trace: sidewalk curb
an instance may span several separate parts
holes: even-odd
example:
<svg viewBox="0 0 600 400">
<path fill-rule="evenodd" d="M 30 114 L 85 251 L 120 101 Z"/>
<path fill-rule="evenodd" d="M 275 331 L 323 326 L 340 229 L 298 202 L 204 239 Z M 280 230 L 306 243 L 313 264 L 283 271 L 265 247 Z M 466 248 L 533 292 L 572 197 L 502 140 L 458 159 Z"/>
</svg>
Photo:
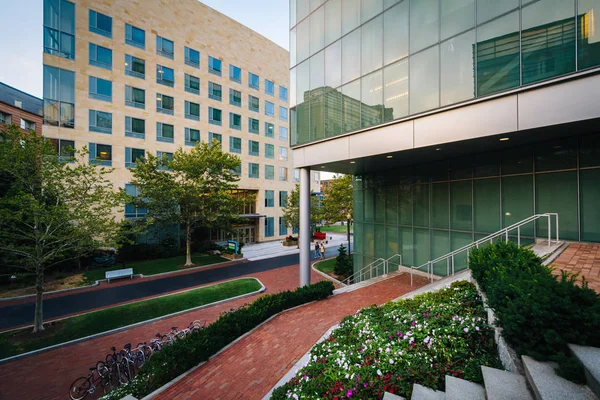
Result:
<svg viewBox="0 0 600 400">
<path fill-rule="evenodd" d="M 184 293 L 189 291 L 224 283 L 231 282 L 242 279 L 254 279 L 262 286 L 259 290 L 211 303 L 195 307 L 136 323 L 121 327 L 65 342 L 39 349 L 9 357 L 0 360 L 0 365 L 12 361 L 51 350 L 56 349 L 78 343 L 84 341 L 108 335 L 147 324 L 179 315 L 224 303 L 229 301 L 252 296 L 263 292 L 267 289 L 262 282 L 257 278 L 253 277 L 243 277 L 221 282 L 185 290 L 183 291 L 164 295 L 158 297 L 162 297 Z M 20 329 L 27 328 L 22 326 Z"/>
<path fill-rule="evenodd" d="M 342 282 L 323 272 L 319 270 L 315 267 L 315 265 L 322 261 L 324 261 L 335 258 L 336 257 L 331 257 L 326 259 L 318 261 L 317 261 L 311 264 L 311 269 L 317 273 L 330 280 L 343 286 L 348 286 Z"/>
</svg>

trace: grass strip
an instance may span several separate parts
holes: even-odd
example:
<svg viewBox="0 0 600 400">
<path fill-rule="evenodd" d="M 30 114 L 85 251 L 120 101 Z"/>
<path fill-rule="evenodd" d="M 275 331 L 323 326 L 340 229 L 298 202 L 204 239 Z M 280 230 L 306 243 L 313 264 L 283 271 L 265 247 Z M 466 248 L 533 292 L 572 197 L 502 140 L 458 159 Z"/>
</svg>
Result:
<svg viewBox="0 0 600 400">
<path fill-rule="evenodd" d="M 314 264 L 314 267 L 318 270 L 326 274 L 332 274 L 334 270 L 336 260 L 335 258 L 331 258 L 326 260 L 320 261 Z"/>
<path fill-rule="evenodd" d="M 199 288 L 178 294 L 170 295 L 109 308 L 61 320 L 52 325 L 46 325 L 45 330 L 37 333 L 31 333 L 31 327 L 0 334 L 0 358 L 5 358 L 110 330 L 192 308 L 260 290 L 261 286 L 256 279 L 244 278 Z"/>
<path fill-rule="evenodd" d="M 345 225 L 332 225 L 330 226 L 324 226 L 320 227 L 320 231 L 322 232 L 343 233 L 347 233 L 347 226 Z M 353 232 L 353 228 L 351 225 L 351 230 L 350 228 L 351 233 Z"/>
</svg>

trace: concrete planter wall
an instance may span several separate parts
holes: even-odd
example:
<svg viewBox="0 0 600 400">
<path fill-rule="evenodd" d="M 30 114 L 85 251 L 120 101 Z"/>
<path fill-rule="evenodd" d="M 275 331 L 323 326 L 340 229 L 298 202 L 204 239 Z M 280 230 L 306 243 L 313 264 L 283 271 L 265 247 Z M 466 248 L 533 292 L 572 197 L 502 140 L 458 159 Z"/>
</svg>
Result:
<svg viewBox="0 0 600 400">
<path fill-rule="evenodd" d="M 232 260 L 242 259 L 243 258 L 243 254 L 227 254 L 225 253 L 221 255 L 223 257 Z"/>
<path fill-rule="evenodd" d="M 289 247 L 290 246 L 296 246 L 298 245 L 298 241 L 284 241 L 282 242 L 283 246 Z"/>
</svg>

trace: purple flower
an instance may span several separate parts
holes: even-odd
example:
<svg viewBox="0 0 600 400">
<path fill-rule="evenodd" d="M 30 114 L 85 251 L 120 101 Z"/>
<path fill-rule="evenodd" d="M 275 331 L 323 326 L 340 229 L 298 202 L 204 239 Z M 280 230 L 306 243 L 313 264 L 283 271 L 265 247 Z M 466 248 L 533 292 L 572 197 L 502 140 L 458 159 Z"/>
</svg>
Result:
<svg viewBox="0 0 600 400">
<path fill-rule="evenodd" d="M 401 337 L 403 336 L 402 332 L 397 332 L 398 336 Z"/>
<path fill-rule="evenodd" d="M 475 328 L 477 332 L 478 331 L 481 329 L 478 327 Z"/>
<path fill-rule="evenodd" d="M 464 328 L 464 332 L 467 333 L 468 333 L 469 329 L 468 328 Z"/>
<path fill-rule="evenodd" d="M 414 327 L 416 325 L 415 321 L 412 321 L 412 326 Z"/>
<path fill-rule="evenodd" d="M 430 337 L 428 336 L 424 339 L 424 343 L 427 343 L 425 344 L 429 343 L 430 339 Z"/>
<path fill-rule="evenodd" d="M 352 397 L 353 393 L 354 392 L 350 389 L 351 390 L 348 390 L 346 394 L 347 396 L 348 397 Z"/>
</svg>

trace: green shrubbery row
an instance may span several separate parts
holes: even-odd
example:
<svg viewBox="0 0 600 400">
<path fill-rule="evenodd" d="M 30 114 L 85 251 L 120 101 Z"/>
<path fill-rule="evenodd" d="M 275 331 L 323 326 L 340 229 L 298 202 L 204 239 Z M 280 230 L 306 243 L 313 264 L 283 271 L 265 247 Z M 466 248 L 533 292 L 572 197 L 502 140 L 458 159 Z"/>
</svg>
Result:
<svg viewBox="0 0 600 400">
<path fill-rule="evenodd" d="M 542 260 L 531 251 L 509 242 L 496 244 L 472 250 L 469 257 L 469 266 L 475 279 L 488 297 L 489 306 L 494 310 L 498 319 L 497 324 L 503 328 L 503 335 L 509 344 L 521 355 L 528 355 L 540 360 L 554 360 L 565 365 L 568 352 L 567 344 L 572 343 L 600 347 L 600 297 L 583 281 L 581 287 L 576 285 L 577 276 L 563 272 L 560 278 L 554 276 L 550 267 L 542 265 Z M 563 375 L 568 375 L 568 371 L 563 371 Z"/>
<path fill-rule="evenodd" d="M 205 329 L 197 332 L 164 348 L 160 353 L 154 354 L 152 358 L 144 364 L 139 373 L 129 384 L 122 386 L 106 395 L 103 399 L 112 400 L 117 400 L 129 394 L 141 398 L 167 383 L 171 380 L 202 362 L 239 337 L 274 315 L 280 312 L 312 301 L 324 299 L 333 294 L 334 286 L 331 281 L 323 281 L 312 285 L 299 288 L 294 291 L 287 291 L 276 294 L 262 296 L 249 305 L 221 315 L 218 320 L 211 324 Z"/>
</svg>

